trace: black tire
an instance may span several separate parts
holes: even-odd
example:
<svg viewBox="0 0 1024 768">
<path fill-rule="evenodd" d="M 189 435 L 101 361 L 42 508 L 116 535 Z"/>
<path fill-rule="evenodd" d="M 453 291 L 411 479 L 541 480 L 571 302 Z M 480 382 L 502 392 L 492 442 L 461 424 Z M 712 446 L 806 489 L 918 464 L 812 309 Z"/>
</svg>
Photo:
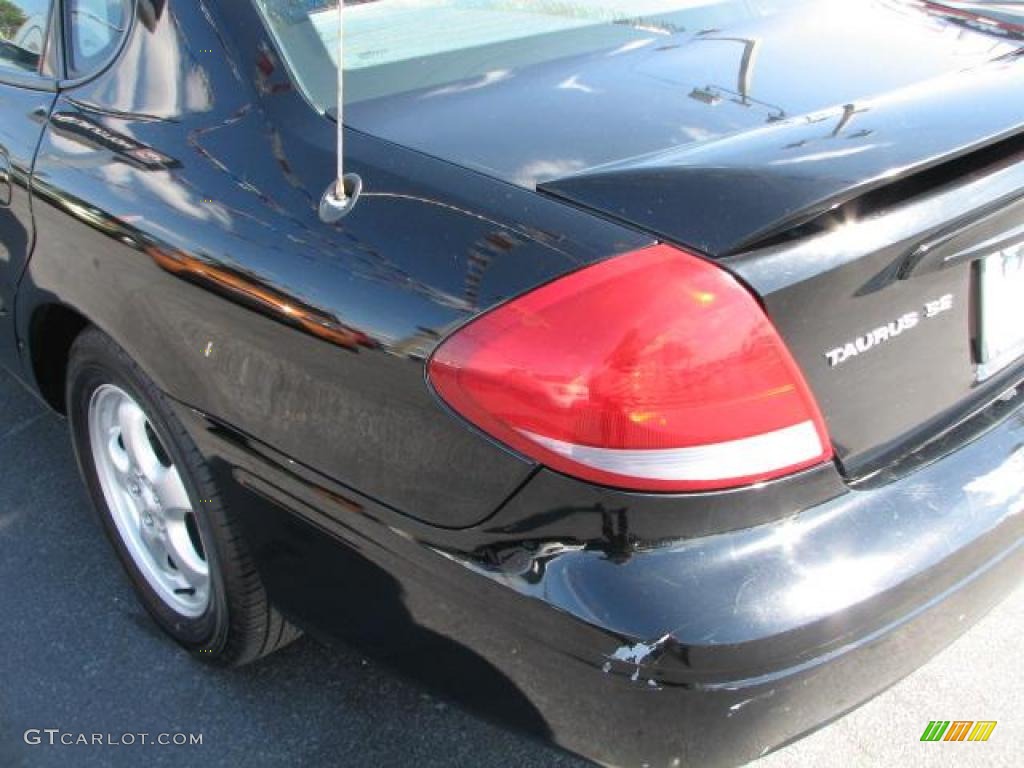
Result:
<svg viewBox="0 0 1024 768">
<path fill-rule="evenodd" d="M 269 602 L 233 514 L 225 507 L 208 466 L 163 394 L 130 357 L 112 339 L 93 327 L 81 332 L 71 348 L 66 383 L 66 402 L 71 434 L 79 469 L 101 522 L 145 609 L 165 632 L 200 659 L 220 665 L 240 665 L 258 659 L 293 641 L 301 634 Z M 201 617 L 184 616 L 154 590 L 139 569 L 118 530 L 100 484 L 89 435 L 88 410 L 93 393 L 106 383 L 121 388 L 143 409 L 161 447 L 178 470 L 192 505 L 210 575 L 209 602 Z"/>
</svg>

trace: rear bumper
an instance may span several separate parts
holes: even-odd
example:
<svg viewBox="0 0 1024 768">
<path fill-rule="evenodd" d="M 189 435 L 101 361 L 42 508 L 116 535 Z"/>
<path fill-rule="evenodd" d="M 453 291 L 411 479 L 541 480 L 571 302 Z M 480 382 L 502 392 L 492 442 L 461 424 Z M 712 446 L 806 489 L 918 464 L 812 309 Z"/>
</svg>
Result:
<svg viewBox="0 0 1024 768">
<path fill-rule="evenodd" d="M 306 627 L 384 649 L 393 663 L 483 710 L 602 763 L 621 765 L 737 764 L 756 757 L 844 713 L 899 680 L 959 635 L 1018 583 L 1024 568 L 1024 414 L 1020 409 L 973 442 L 905 477 L 865 492 L 853 490 L 776 522 L 615 555 L 579 543 L 523 541 L 516 555 L 495 564 L 454 545 L 431 543 L 387 523 L 385 512 L 282 474 L 282 467 L 256 466 L 243 446 L 217 448 L 245 507 L 253 547 L 272 598 Z M 914 740 L 920 734 L 892 734 Z"/>
<path fill-rule="evenodd" d="M 563 553 L 543 565 L 541 579 L 503 578 L 507 585 L 568 612 L 583 626 L 599 626 L 620 636 L 596 656 L 575 648 L 572 674 L 565 665 L 558 685 L 574 691 L 577 710 L 555 734 L 564 745 L 607 763 L 636 765 L 737 764 L 785 743 L 854 707 L 903 677 L 953 640 L 1019 582 L 1024 571 L 1024 417 L 1019 411 L 973 442 L 902 479 L 868 491 L 853 491 L 782 521 L 642 552 L 622 563 L 591 552 Z M 920 734 L 892 734 L 914 740 Z"/>
</svg>

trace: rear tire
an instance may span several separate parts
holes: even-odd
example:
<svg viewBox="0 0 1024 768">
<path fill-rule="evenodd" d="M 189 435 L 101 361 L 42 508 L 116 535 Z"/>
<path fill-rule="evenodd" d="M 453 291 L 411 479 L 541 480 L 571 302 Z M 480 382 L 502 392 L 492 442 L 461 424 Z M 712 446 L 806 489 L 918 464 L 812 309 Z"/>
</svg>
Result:
<svg viewBox="0 0 1024 768">
<path fill-rule="evenodd" d="M 93 327 L 82 332 L 71 347 L 66 385 L 67 414 L 79 469 L 104 528 L 144 607 L 164 631 L 200 659 L 224 665 L 238 665 L 253 661 L 291 642 L 300 635 L 269 602 L 235 518 L 223 503 L 208 466 L 161 391 L 113 340 Z"/>
</svg>

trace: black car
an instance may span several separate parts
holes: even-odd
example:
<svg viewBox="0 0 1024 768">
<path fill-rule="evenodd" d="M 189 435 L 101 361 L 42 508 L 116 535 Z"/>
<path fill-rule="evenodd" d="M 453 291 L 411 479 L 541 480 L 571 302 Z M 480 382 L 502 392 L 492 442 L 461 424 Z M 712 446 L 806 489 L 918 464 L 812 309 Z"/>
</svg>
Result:
<svg viewBox="0 0 1024 768">
<path fill-rule="evenodd" d="M 1024 554 L 1024 24 L 1018 4 L 952 3 L 849 0 L 374 0 L 348 4 L 341 46 L 337 3 L 326 0 L 0 0 L 0 361 L 68 420 L 82 475 L 112 544 L 155 622 L 203 661 L 249 663 L 307 632 L 360 644 L 483 713 L 607 765 L 737 764 L 784 744 L 872 697 L 949 643 L 1020 580 Z M 17 31 L 32 19 L 47 20 L 41 48 L 21 47 Z"/>
</svg>

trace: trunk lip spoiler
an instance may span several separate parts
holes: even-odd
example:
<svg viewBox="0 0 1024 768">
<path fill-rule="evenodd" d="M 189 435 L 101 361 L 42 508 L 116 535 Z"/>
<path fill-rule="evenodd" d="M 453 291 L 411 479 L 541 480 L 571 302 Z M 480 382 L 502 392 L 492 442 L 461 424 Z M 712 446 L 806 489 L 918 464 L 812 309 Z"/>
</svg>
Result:
<svg viewBox="0 0 1024 768">
<path fill-rule="evenodd" d="M 1008 57 L 866 101 L 772 123 L 754 130 L 733 134 L 704 143 L 669 149 L 596 167 L 539 184 L 536 190 L 718 258 L 749 251 L 880 189 L 977 153 L 1024 137 L 1024 116 L 1014 98 L 1024 87 L 1024 52 L 1024 48 Z M 838 119 L 840 128 L 849 123 L 849 114 L 865 114 L 870 127 L 843 138 L 848 144 L 835 153 L 822 149 L 823 125 Z M 645 207 L 644 196 L 635 191 L 654 184 L 664 193 L 669 180 L 681 188 L 658 212 L 647 205 L 646 216 L 634 213 Z M 701 202 L 701 188 L 709 184 L 721 195 L 721 208 L 704 208 L 699 215 L 687 215 L 686 202 Z M 705 220 L 717 210 L 727 210 L 736 224 L 719 232 Z M 951 107 L 973 116 L 970 121 L 940 119 Z"/>
</svg>

